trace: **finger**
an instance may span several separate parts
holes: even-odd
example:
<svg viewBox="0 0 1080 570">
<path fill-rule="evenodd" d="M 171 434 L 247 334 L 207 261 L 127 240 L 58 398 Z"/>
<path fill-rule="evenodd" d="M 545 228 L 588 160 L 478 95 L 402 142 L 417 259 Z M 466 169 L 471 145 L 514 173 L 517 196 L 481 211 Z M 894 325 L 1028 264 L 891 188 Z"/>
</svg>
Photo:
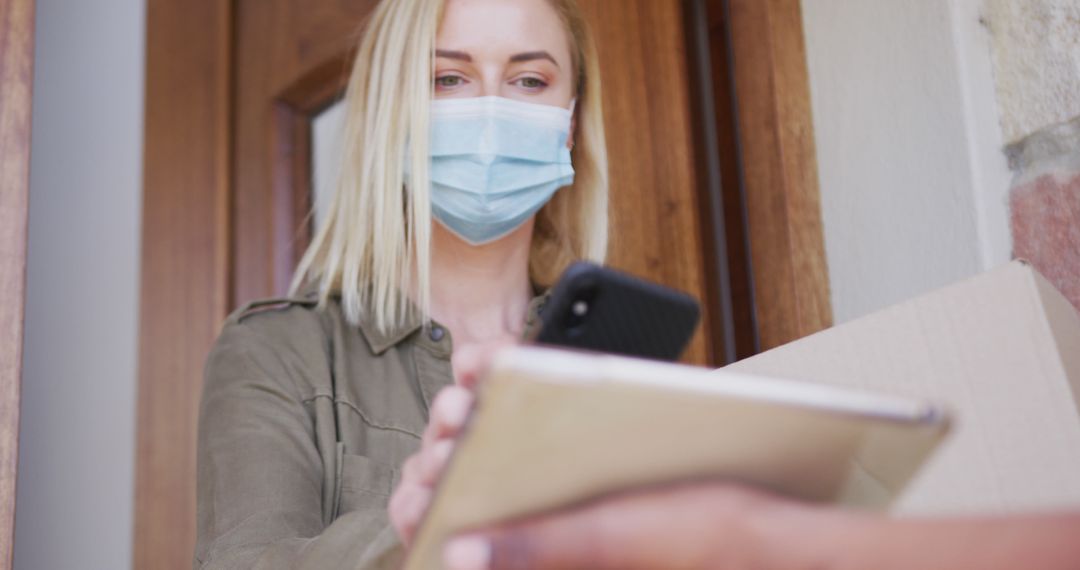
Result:
<svg viewBox="0 0 1080 570">
<path fill-rule="evenodd" d="M 412 541 L 423 517 L 429 507 L 432 496 L 432 490 L 428 487 L 417 485 L 403 485 L 395 493 L 390 502 L 388 510 L 392 523 L 404 545 L 409 545 Z"/>
<path fill-rule="evenodd" d="M 420 485 L 433 486 L 440 478 L 452 454 L 456 441 L 444 439 L 432 444 L 429 449 L 422 452 L 419 457 L 415 474 L 416 480 Z"/>
<path fill-rule="evenodd" d="M 421 470 L 420 464 L 421 460 L 421 453 L 418 452 L 409 457 L 403 464 L 401 474 L 401 481 L 399 485 L 411 484 L 419 479 L 419 474 Z"/>
<path fill-rule="evenodd" d="M 452 358 L 452 367 L 457 385 L 461 386 L 474 391 L 480 379 L 486 374 L 494 360 L 494 357 L 500 350 L 518 344 L 514 339 L 506 338 L 484 343 L 465 346 L 455 352 Z"/>
<path fill-rule="evenodd" d="M 466 389 L 459 386 L 448 386 L 438 393 L 431 407 L 429 421 L 423 437 L 423 446 L 428 446 L 441 439 L 455 437 L 466 422 L 474 401 L 474 396 Z"/>
<path fill-rule="evenodd" d="M 443 439 L 437 442 L 408 458 L 403 465 L 402 470 L 401 484 L 432 486 L 438 481 L 446 467 L 456 445 L 456 441 Z"/>
<path fill-rule="evenodd" d="M 408 542 L 405 544 L 411 543 L 430 504 L 432 496 L 432 492 L 430 488 L 422 487 L 415 487 L 411 493 L 408 499 L 403 506 L 402 516 L 404 530 Z"/>
</svg>

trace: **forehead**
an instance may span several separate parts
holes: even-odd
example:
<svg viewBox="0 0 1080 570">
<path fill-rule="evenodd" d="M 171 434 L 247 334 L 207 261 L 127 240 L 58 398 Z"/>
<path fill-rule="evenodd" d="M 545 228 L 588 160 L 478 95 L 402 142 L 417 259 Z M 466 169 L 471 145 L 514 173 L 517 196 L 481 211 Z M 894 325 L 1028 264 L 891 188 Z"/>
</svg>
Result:
<svg viewBox="0 0 1080 570">
<path fill-rule="evenodd" d="M 437 39 L 437 46 L 441 49 L 469 51 L 475 56 L 487 53 L 509 54 L 547 49 L 560 63 L 569 63 L 569 40 L 561 19 L 548 0 L 447 0 Z"/>
</svg>

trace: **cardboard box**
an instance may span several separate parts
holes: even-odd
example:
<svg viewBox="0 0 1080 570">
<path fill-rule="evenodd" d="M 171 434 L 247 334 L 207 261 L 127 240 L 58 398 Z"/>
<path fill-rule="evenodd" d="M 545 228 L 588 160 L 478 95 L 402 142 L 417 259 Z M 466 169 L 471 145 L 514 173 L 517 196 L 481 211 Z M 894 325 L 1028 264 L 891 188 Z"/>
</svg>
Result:
<svg viewBox="0 0 1080 570">
<path fill-rule="evenodd" d="M 912 482 L 895 510 L 900 513 L 938 514 L 1010 512 L 1080 506 L 1080 317 L 1070 303 L 1037 272 L 1023 262 L 1014 262 L 987 273 L 769 351 L 725 368 L 742 372 L 811 381 L 880 393 L 931 399 L 951 405 L 954 415 L 954 432 Z"/>
</svg>

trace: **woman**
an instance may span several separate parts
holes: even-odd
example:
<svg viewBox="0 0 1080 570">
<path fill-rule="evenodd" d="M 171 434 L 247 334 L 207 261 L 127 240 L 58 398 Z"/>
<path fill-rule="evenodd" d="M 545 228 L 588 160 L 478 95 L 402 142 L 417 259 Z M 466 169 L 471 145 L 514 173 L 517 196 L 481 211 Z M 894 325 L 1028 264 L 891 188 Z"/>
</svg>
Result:
<svg viewBox="0 0 1080 570">
<path fill-rule="evenodd" d="M 253 303 L 230 317 L 209 358 L 200 419 L 198 470 L 198 540 L 195 565 L 202 568 L 384 567 L 397 565 L 430 496 L 431 485 L 449 452 L 450 439 L 468 405 L 475 369 L 490 345 L 511 342 L 526 333 L 542 303 L 540 292 L 575 258 L 602 261 L 606 247 L 606 160 L 596 56 L 574 0 L 383 0 L 375 9 L 360 44 L 347 93 L 344 168 L 328 217 L 299 266 L 291 298 Z M 394 494 L 392 523 L 386 507 Z"/>
</svg>

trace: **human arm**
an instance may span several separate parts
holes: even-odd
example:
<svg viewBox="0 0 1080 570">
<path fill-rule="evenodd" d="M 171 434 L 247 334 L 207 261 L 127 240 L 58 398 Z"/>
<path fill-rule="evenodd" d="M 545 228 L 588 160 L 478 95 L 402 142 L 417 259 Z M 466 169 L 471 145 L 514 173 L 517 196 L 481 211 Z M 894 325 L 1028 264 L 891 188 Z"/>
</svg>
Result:
<svg viewBox="0 0 1080 570">
<path fill-rule="evenodd" d="M 210 569 L 252 568 L 365 568 L 396 567 L 401 548 L 383 507 L 358 509 L 333 519 L 333 490 L 325 461 L 327 447 L 334 447 L 333 425 L 316 426 L 311 413 L 319 407 L 331 405 L 326 398 L 314 398 L 301 388 L 303 375 L 327 373 L 304 358 L 320 351 L 322 333 L 316 321 L 305 320 L 286 323 L 297 330 L 294 337 L 313 346 L 287 346 L 267 340 L 256 327 L 237 321 L 226 326 L 208 359 L 199 425 L 198 460 L 198 530 L 195 568 Z"/>
<path fill-rule="evenodd" d="M 579 507 L 461 536 L 449 543 L 445 551 L 447 566 L 453 570 L 533 568 L 540 570 L 579 568 L 632 570 L 650 568 L 753 568 L 842 570 L 872 568 L 883 570 L 917 568 L 926 570 L 966 568 L 995 569 L 1036 568 L 1051 570 L 1080 567 L 1080 514 L 1035 515 L 1007 517 L 932 519 L 890 518 L 785 500 L 756 490 L 719 483 L 704 483 L 642 490 L 601 499 Z"/>
</svg>

